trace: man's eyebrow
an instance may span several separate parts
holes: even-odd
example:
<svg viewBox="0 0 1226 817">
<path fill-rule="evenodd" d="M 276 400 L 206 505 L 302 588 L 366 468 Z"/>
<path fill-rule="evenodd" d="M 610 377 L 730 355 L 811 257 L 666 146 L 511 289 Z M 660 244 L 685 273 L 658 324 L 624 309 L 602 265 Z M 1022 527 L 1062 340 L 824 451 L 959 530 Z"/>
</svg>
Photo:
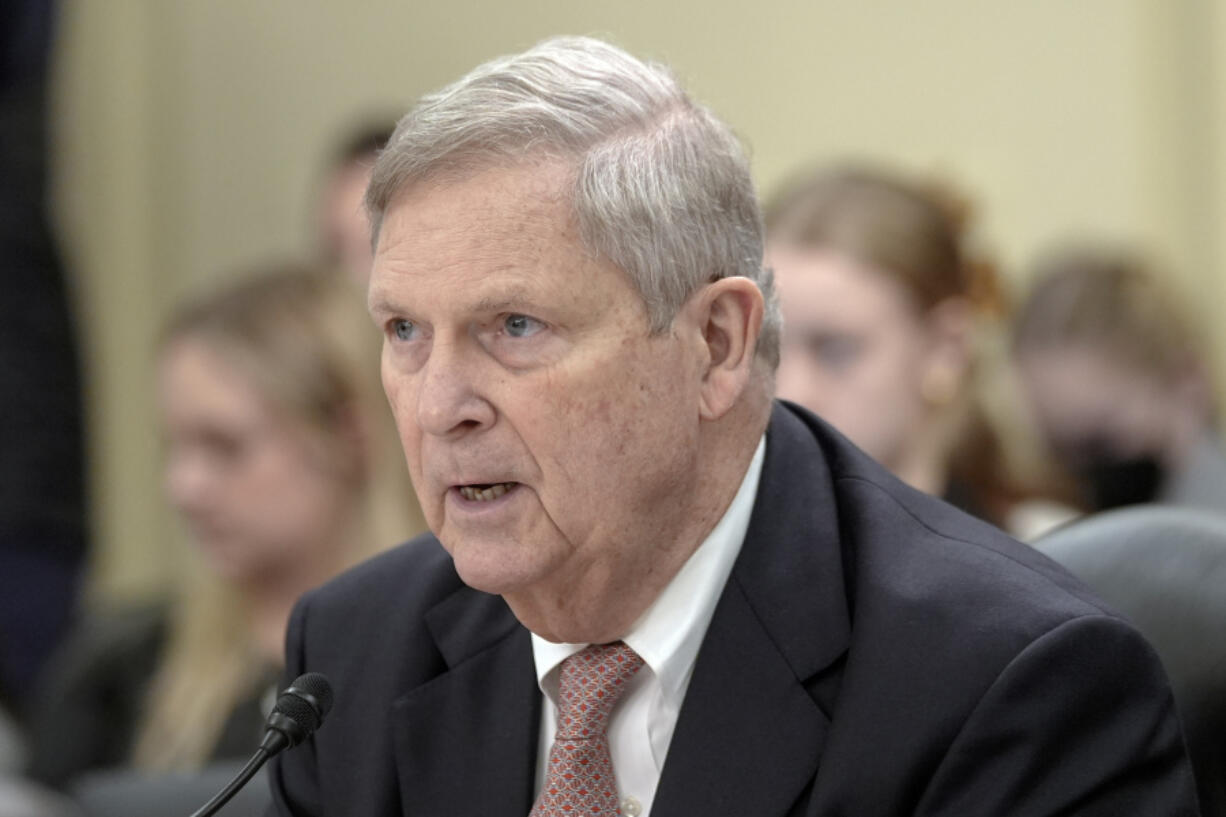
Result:
<svg viewBox="0 0 1226 817">
<path fill-rule="evenodd" d="M 528 307 L 537 301 L 528 290 L 524 288 L 516 287 L 495 295 L 483 297 L 471 305 L 472 312 L 497 312 L 516 307 Z"/>
<path fill-rule="evenodd" d="M 368 311 L 373 314 L 396 312 L 397 308 L 384 295 L 375 293 L 371 293 L 368 299 L 367 306 Z"/>
<path fill-rule="evenodd" d="M 507 309 L 528 307 L 537 302 L 527 289 L 516 288 L 509 291 L 480 298 L 467 307 L 468 311 L 476 313 L 500 312 Z M 384 293 L 371 292 L 367 305 L 368 311 L 373 314 L 402 313 L 405 308 Z"/>
<path fill-rule="evenodd" d="M 499 312 L 518 304 L 522 304 L 522 300 L 510 297 L 499 297 L 497 298 L 483 298 L 472 305 L 472 311 L 482 313 L 495 312 Z"/>
</svg>

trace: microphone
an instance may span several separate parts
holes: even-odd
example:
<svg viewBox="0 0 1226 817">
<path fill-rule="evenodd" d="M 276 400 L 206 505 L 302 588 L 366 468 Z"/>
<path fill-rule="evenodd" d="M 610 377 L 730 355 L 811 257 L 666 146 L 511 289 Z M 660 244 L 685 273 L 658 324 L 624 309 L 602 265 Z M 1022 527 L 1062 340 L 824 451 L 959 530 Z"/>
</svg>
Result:
<svg viewBox="0 0 1226 817">
<path fill-rule="evenodd" d="M 323 674 L 310 672 L 299 676 L 278 698 L 266 722 L 265 734 L 257 751 L 233 780 L 207 803 L 190 817 L 211 817 L 247 783 L 269 758 L 287 748 L 299 745 L 317 730 L 332 707 L 333 695 L 330 683 Z"/>
<path fill-rule="evenodd" d="M 299 745 L 317 729 L 331 709 L 333 701 L 332 689 L 326 677 L 319 673 L 310 672 L 299 676 L 278 698 L 266 723 L 266 732 L 260 747 L 270 757 L 287 748 Z"/>
</svg>

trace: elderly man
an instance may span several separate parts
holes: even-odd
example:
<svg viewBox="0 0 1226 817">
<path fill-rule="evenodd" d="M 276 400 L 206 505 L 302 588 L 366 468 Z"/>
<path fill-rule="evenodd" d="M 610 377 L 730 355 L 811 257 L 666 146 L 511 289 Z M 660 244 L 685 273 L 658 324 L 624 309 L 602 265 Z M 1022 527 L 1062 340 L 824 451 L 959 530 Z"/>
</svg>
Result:
<svg viewBox="0 0 1226 817">
<path fill-rule="evenodd" d="M 902 485 L 812 415 L 771 399 L 780 325 L 769 272 L 763 270 L 760 218 L 746 159 L 729 129 L 686 96 L 667 72 L 595 40 L 565 38 L 486 65 L 418 103 L 377 161 L 367 197 L 377 241 L 368 303 L 385 337 L 382 373 L 420 500 L 434 535 L 415 540 L 303 598 L 292 620 L 287 648 L 290 674 L 312 669 L 332 677 L 337 703 L 312 744 L 285 755 L 272 772 L 278 813 L 289 815 L 886 815 L 1192 815 L 1193 787 L 1168 689 L 1154 655 L 1132 629 L 1053 564 L 994 530 Z"/>
</svg>

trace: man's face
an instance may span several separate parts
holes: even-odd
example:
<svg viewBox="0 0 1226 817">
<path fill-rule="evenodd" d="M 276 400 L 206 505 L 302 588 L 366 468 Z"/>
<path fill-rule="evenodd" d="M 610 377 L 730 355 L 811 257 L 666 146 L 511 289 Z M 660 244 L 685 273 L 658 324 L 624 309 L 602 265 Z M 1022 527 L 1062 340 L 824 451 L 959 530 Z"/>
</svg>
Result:
<svg viewBox="0 0 1226 817">
<path fill-rule="evenodd" d="M 401 192 L 385 213 L 369 291 L 372 316 L 384 332 L 383 379 L 398 425 L 413 480 L 430 526 L 454 558 L 460 576 L 473 587 L 515 599 L 564 598 L 583 584 L 608 587 L 648 577 L 659 552 L 672 546 L 694 495 L 702 363 L 694 345 L 679 341 L 676 331 L 651 337 L 644 303 L 621 270 L 584 252 L 564 189 L 568 176 L 561 167 L 540 164 L 484 171 L 460 181 L 415 186 Z"/>
</svg>

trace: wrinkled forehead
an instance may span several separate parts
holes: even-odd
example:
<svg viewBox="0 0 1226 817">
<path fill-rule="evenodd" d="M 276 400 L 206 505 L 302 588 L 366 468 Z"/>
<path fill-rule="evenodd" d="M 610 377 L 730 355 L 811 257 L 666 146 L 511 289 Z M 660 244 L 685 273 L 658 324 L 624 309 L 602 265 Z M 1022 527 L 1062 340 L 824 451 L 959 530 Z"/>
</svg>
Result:
<svg viewBox="0 0 1226 817">
<path fill-rule="evenodd" d="M 509 307 L 518 302 L 564 306 L 570 301 L 586 300 L 581 290 L 596 287 L 598 280 L 615 275 L 624 289 L 630 282 L 623 270 L 594 256 L 582 241 L 567 187 L 568 169 L 556 166 L 520 165 L 489 169 L 460 180 L 416 185 L 400 192 L 389 208 L 373 265 L 368 302 L 373 314 L 400 311 L 409 299 L 416 303 L 446 299 L 448 308 L 466 304 L 474 311 L 487 311 L 502 301 Z"/>
<path fill-rule="evenodd" d="M 414 175 L 405 177 L 388 184 L 376 201 L 372 201 L 371 194 L 378 175 L 378 165 L 363 200 L 370 209 L 372 250 L 376 251 L 382 239 L 383 226 L 390 212 L 405 199 L 414 199 L 428 193 L 464 186 L 473 179 L 500 175 L 505 172 L 526 171 L 526 181 L 533 184 L 537 195 L 558 196 L 572 202 L 579 158 L 553 150 L 524 148 L 510 152 L 476 146 L 467 150 L 459 149 L 416 171 Z"/>
<path fill-rule="evenodd" d="M 529 232 L 533 235 L 540 234 L 547 225 L 562 234 L 576 225 L 573 209 L 573 174 L 567 165 L 532 160 L 507 165 L 470 168 L 428 177 L 402 186 L 389 201 L 375 248 L 377 253 L 394 251 L 397 245 L 427 237 L 453 237 L 457 239 L 506 239 Z"/>
</svg>

